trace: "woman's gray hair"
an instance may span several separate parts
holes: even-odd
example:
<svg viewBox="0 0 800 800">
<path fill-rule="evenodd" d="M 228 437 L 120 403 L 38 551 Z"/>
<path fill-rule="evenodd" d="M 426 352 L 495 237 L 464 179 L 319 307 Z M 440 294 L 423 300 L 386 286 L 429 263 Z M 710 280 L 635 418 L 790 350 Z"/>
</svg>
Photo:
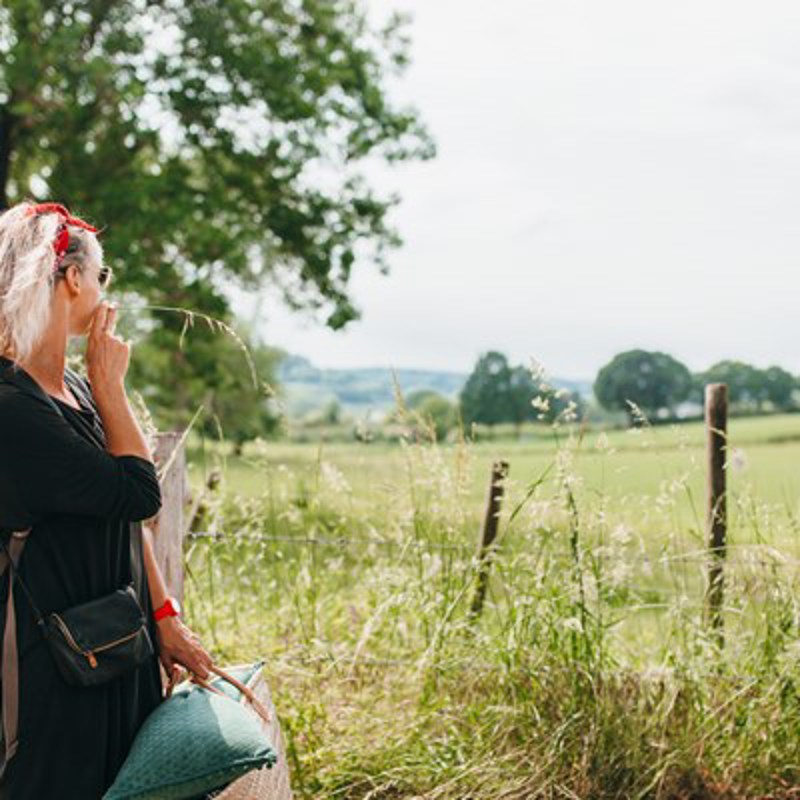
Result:
<svg viewBox="0 0 800 800">
<path fill-rule="evenodd" d="M 53 245 L 63 218 L 57 213 L 30 214 L 33 203 L 25 201 L 12 207 L 0 215 L 0 353 L 18 362 L 28 359 L 50 322 L 53 293 L 58 279 L 63 277 L 63 272 L 53 273 L 56 257 Z M 94 234 L 79 227 L 69 226 L 69 247 L 61 264 L 62 268 L 74 264 L 82 271 L 88 263 L 95 262 L 102 264 L 102 247 Z"/>
</svg>

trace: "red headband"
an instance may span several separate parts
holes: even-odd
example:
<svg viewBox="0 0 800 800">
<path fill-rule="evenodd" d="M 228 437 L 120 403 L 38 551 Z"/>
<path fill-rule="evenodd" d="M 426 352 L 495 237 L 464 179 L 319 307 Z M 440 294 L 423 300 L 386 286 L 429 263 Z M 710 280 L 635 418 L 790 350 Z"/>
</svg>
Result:
<svg viewBox="0 0 800 800">
<path fill-rule="evenodd" d="M 53 271 L 57 271 L 61 264 L 69 246 L 69 234 L 67 226 L 71 225 L 82 228 L 90 232 L 97 233 L 98 229 L 81 219 L 71 215 L 64 205 L 56 203 L 42 203 L 29 208 L 27 212 L 29 216 L 42 213 L 57 213 L 65 219 L 59 227 L 53 246 L 56 254 L 56 259 Z"/>
</svg>

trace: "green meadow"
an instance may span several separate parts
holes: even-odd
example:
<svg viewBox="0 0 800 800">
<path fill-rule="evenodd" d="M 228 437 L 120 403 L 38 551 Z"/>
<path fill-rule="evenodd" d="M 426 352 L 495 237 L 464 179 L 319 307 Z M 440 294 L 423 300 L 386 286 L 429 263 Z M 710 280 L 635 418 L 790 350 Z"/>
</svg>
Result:
<svg viewBox="0 0 800 800">
<path fill-rule="evenodd" d="M 519 437 L 444 445 L 423 441 L 288 444 L 255 440 L 237 457 L 226 443 L 189 436 L 187 450 L 193 501 L 201 503 L 195 533 L 185 544 L 187 616 L 221 663 L 264 655 L 287 742 L 295 791 L 302 798 L 689 797 L 789 796 L 800 780 L 800 610 L 797 595 L 800 415 L 731 420 L 728 439 L 729 547 L 726 555 L 722 639 L 705 618 L 705 430 L 699 423 L 606 432 L 569 426 L 524 428 Z M 479 563 L 476 554 L 491 465 L 500 458 L 510 464 L 486 601 L 479 617 L 470 613 Z M 222 477 L 215 489 L 205 488 L 213 469 Z"/>
<path fill-rule="evenodd" d="M 614 501 L 614 513 L 622 516 L 637 515 L 639 522 L 653 521 L 653 534 L 663 533 L 663 518 L 641 519 L 639 507 L 646 508 L 677 480 L 685 484 L 671 511 L 678 513 L 681 527 L 702 525 L 705 484 L 706 431 L 702 422 L 607 432 L 564 428 L 553 430 L 544 426 L 523 430 L 520 439 L 438 446 L 444 464 L 455 469 L 465 459 L 469 496 L 477 522 L 481 513 L 492 462 L 501 459 L 510 463 L 510 488 L 528 485 L 545 471 L 571 438 L 574 471 L 587 486 Z M 350 444 L 318 442 L 310 445 L 263 442 L 247 445 L 241 458 L 230 454 L 231 449 L 211 440 L 200 442 L 193 438 L 188 442 L 190 485 L 201 490 L 211 469 L 224 467 L 226 492 L 257 499 L 278 487 L 300 491 L 319 482 L 320 463 L 334 466 L 346 479 L 352 502 L 365 513 L 379 516 L 389 499 L 408 491 L 409 483 L 407 452 L 397 444 L 354 442 Z M 747 542 L 757 531 L 747 524 L 745 507 L 752 502 L 767 504 L 790 513 L 796 509 L 800 486 L 800 414 L 769 417 L 732 419 L 729 428 L 730 469 L 728 474 L 732 534 Z M 737 514 L 737 500 L 744 504 L 741 514 Z"/>
</svg>

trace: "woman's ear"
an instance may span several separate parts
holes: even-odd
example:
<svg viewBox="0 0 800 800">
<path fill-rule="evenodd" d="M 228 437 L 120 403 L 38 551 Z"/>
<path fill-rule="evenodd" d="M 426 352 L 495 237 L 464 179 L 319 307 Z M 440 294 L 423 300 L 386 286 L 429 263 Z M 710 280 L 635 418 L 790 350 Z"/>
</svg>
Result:
<svg viewBox="0 0 800 800">
<path fill-rule="evenodd" d="M 81 270 L 76 263 L 71 264 L 65 269 L 63 278 L 66 283 L 73 292 L 80 291 L 81 285 Z"/>
</svg>

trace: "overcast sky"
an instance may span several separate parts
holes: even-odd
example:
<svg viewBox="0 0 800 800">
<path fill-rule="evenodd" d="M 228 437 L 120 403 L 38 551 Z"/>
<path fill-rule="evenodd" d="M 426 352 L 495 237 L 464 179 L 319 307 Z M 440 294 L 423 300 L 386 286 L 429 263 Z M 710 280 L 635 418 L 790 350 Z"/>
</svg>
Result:
<svg viewBox="0 0 800 800">
<path fill-rule="evenodd" d="M 338 333 L 291 313 L 267 298 L 260 327 L 266 340 L 328 367 L 397 366 L 469 371 L 480 352 L 497 348 L 519 363 L 534 355 L 554 377 L 591 378 L 615 353 L 637 347 L 667 351 L 699 370 L 722 358 L 739 358 L 763 366 L 776 363 L 800 373 L 796 310 L 800 270 L 800 4 L 790 2 L 578 0 L 373 0 L 373 5 L 412 11 L 413 64 L 394 96 L 415 102 L 437 141 L 440 155 L 432 162 L 383 169 L 373 182 L 381 189 L 400 191 L 403 201 L 392 217 L 406 244 L 392 255 L 389 277 L 366 264 L 355 270 L 351 289 L 364 317 Z"/>
</svg>

